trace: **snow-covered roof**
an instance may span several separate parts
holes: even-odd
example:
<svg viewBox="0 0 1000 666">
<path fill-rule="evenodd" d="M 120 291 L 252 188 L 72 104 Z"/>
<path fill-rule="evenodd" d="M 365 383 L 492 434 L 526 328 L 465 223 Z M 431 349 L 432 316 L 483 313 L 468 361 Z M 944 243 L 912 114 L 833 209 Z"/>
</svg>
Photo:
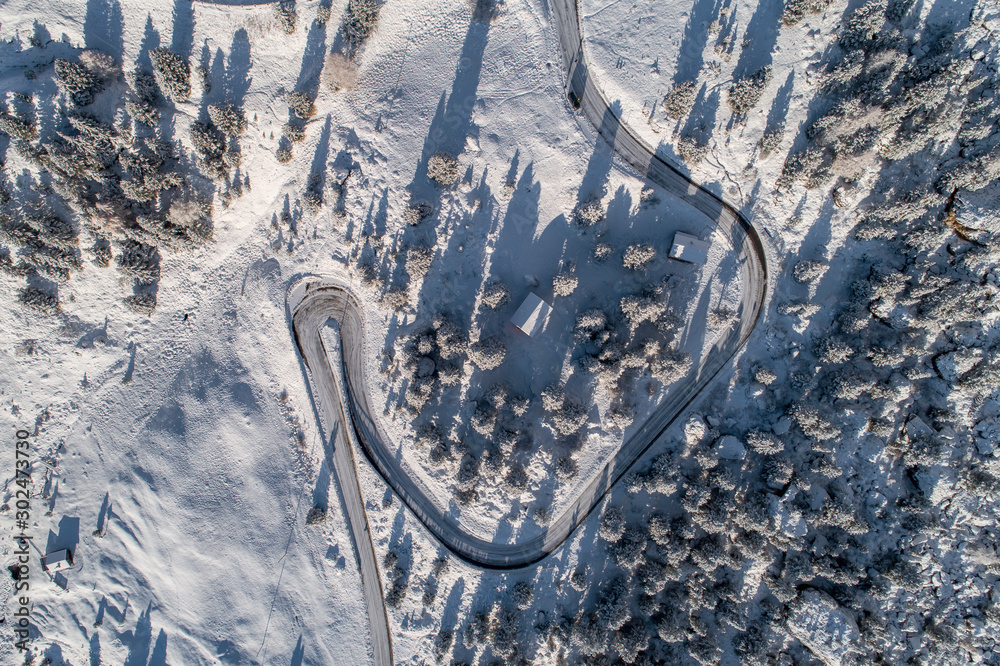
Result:
<svg viewBox="0 0 1000 666">
<path fill-rule="evenodd" d="M 669 255 L 672 258 L 699 264 L 704 264 L 707 260 L 708 251 L 710 246 L 708 242 L 701 240 L 694 236 L 680 232 L 676 232 Z"/>
<path fill-rule="evenodd" d="M 529 336 L 533 337 L 543 328 L 552 307 L 533 292 L 529 292 L 527 296 L 510 321 Z"/>
<path fill-rule="evenodd" d="M 41 560 L 41 565 L 45 571 L 57 571 L 72 567 L 72 556 L 69 550 L 63 549 L 46 554 Z"/>
</svg>

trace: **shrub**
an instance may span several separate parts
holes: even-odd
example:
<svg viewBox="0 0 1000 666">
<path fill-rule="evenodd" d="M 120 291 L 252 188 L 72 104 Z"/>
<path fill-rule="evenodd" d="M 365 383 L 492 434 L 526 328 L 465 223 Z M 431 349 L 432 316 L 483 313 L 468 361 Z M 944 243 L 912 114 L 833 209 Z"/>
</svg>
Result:
<svg viewBox="0 0 1000 666">
<path fill-rule="evenodd" d="M 531 606 L 534 597 L 532 585 L 526 581 L 518 581 L 513 587 L 511 591 L 511 596 L 517 607 L 521 610 L 526 610 Z"/>
<path fill-rule="evenodd" d="M 850 51 L 868 46 L 881 30 L 886 20 L 886 5 L 885 0 L 873 0 L 855 10 L 848 19 L 839 37 L 840 46 L 846 50 Z"/>
<path fill-rule="evenodd" d="M 133 92 L 140 101 L 145 103 L 151 105 L 156 101 L 157 93 L 157 83 L 154 75 L 149 72 L 136 68 L 126 75 L 126 80 Z"/>
<path fill-rule="evenodd" d="M 142 292 L 125 297 L 123 300 L 124 305 L 130 310 L 138 314 L 142 314 L 148 316 L 152 314 L 156 306 L 156 294 L 147 292 Z"/>
<path fill-rule="evenodd" d="M 728 98 L 728 103 L 734 115 L 740 116 L 744 115 L 750 110 L 757 105 L 766 87 L 771 79 L 771 66 L 767 65 L 748 76 L 738 80 L 730 87 Z"/>
<path fill-rule="evenodd" d="M 759 430 L 753 430 L 747 434 L 746 439 L 747 444 L 756 452 L 765 455 L 772 455 L 780 452 L 784 450 L 784 445 L 777 437 L 770 433 Z"/>
<path fill-rule="evenodd" d="M 314 100 L 308 93 L 301 91 L 293 91 L 287 95 L 287 102 L 293 113 L 296 117 L 303 119 L 308 119 L 315 113 Z"/>
<path fill-rule="evenodd" d="M 23 119 L 5 113 L 0 115 L 0 131 L 12 138 L 24 141 L 29 141 L 33 139 L 37 136 L 37 131 L 34 125 Z"/>
<path fill-rule="evenodd" d="M 378 21 L 378 6 L 375 0 L 350 0 L 347 7 L 342 28 L 344 34 L 350 44 L 357 48 L 376 28 Z"/>
<path fill-rule="evenodd" d="M 98 78 L 87 69 L 84 65 L 63 59 L 55 59 L 54 64 L 54 69 L 58 86 L 69 94 L 74 104 L 81 106 L 89 105 L 93 100 L 93 95 L 99 88 Z"/>
<path fill-rule="evenodd" d="M 696 99 L 697 93 L 697 85 L 696 81 L 684 81 L 674 85 L 670 91 L 665 97 L 663 102 L 664 110 L 669 117 L 676 119 L 681 119 L 687 116 L 691 109 Z"/>
<path fill-rule="evenodd" d="M 678 139 L 676 148 L 679 155 L 687 164 L 696 164 L 703 159 L 708 150 L 708 145 L 699 139 L 691 135 L 683 135 Z"/>
<path fill-rule="evenodd" d="M 246 130 L 247 124 L 242 110 L 232 105 L 210 105 L 208 108 L 208 114 L 212 123 L 228 136 L 233 137 L 239 136 Z"/>
<path fill-rule="evenodd" d="M 292 153 L 289 147 L 280 147 L 275 151 L 275 156 L 279 163 L 285 164 L 291 161 L 292 157 Z"/>
<path fill-rule="evenodd" d="M 562 408 L 565 401 L 565 395 L 561 384 L 551 384 L 541 391 L 541 397 L 543 408 L 548 412 L 554 412 Z"/>
<path fill-rule="evenodd" d="M 784 136 L 784 125 L 766 131 L 760 140 L 758 144 L 762 157 L 765 157 L 779 148 Z"/>
<path fill-rule="evenodd" d="M 160 118 L 160 112 L 154 105 L 141 101 L 138 102 L 126 101 L 125 107 L 130 116 L 137 122 L 150 127 L 156 126 Z"/>
<path fill-rule="evenodd" d="M 619 540 L 625 532 L 626 526 L 626 521 L 623 510 L 619 506 L 614 506 L 607 509 L 602 518 L 599 533 L 602 538 L 609 542 L 615 542 Z"/>
<path fill-rule="evenodd" d="M 593 248 L 592 254 L 594 262 L 599 264 L 604 262 L 611 257 L 614 251 L 612 245 L 606 242 L 596 242 Z"/>
<path fill-rule="evenodd" d="M 117 257 L 117 269 L 127 276 L 135 279 L 142 283 L 152 283 L 158 280 L 160 272 L 159 257 L 155 247 L 129 239 L 125 241 L 121 251 Z"/>
<path fill-rule="evenodd" d="M 553 279 L 553 291 L 556 296 L 564 297 L 572 294 L 575 290 L 578 284 L 578 278 L 574 273 L 568 272 L 563 272 L 556 275 Z"/>
<path fill-rule="evenodd" d="M 191 94 L 190 68 L 187 62 L 180 55 L 162 47 L 158 47 L 150 52 L 150 57 L 154 70 L 153 75 L 158 86 L 163 95 L 169 99 L 176 102 L 187 100 Z"/>
<path fill-rule="evenodd" d="M 480 370 L 492 370 L 501 365 L 504 360 L 506 352 L 505 346 L 502 340 L 498 338 L 490 338 L 480 341 L 470 346 L 468 353 L 470 359 Z"/>
<path fill-rule="evenodd" d="M 589 227 L 605 219 L 606 211 L 600 198 L 596 197 L 592 197 L 587 201 L 582 203 L 577 206 L 573 213 L 573 218 L 577 225 L 583 228 Z"/>
<path fill-rule="evenodd" d="M 305 521 L 306 525 L 318 525 L 326 522 L 327 512 L 325 508 L 320 506 L 314 506 L 308 512 Z"/>
<path fill-rule="evenodd" d="M 281 0 L 273 6 L 274 15 L 279 25 L 286 34 L 294 34 L 297 20 L 297 14 L 294 0 Z"/>
<path fill-rule="evenodd" d="M 509 289 L 501 282 L 495 282 L 484 289 L 482 299 L 483 304 L 488 308 L 492 310 L 498 310 L 505 306 L 509 301 Z"/>
<path fill-rule="evenodd" d="M 409 205 L 403 214 L 403 218 L 406 223 L 411 226 L 416 226 L 421 222 L 430 217 L 433 213 L 433 208 L 428 201 L 420 201 L 416 203 Z"/>
<path fill-rule="evenodd" d="M 583 406 L 569 402 L 565 402 L 560 410 L 552 415 L 552 424 L 559 433 L 563 435 L 571 435 L 579 431 L 586 422 L 587 418 L 587 411 Z"/>
<path fill-rule="evenodd" d="M 414 246 L 406 249 L 405 270 L 411 279 L 417 279 L 423 277 L 428 271 L 432 263 L 434 254 L 431 248 L 420 246 Z"/>
<path fill-rule="evenodd" d="M 459 175 L 458 162 L 454 157 L 447 153 L 442 152 L 431 156 L 428 161 L 427 168 L 427 176 L 440 185 L 445 186 L 453 184 L 458 180 Z"/>
<path fill-rule="evenodd" d="M 433 653 L 436 661 L 439 663 L 443 662 L 452 645 L 455 636 L 451 630 L 442 629 L 435 637 L 433 643 Z"/>
<path fill-rule="evenodd" d="M 321 25 L 325 25 L 331 17 L 331 7 L 327 4 L 321 4 L 317 10 L 317 15 L 316 22 Z"/>
<path fill-rule="evenodd" d="M 831 4 L 832 0 L 787 0 L 782 15 L 781 20 L 784 25 L 789 26 L 795 25 L 803 19 L 806 15 L 818 13 L 824 10 Z"/>
<path fill-rule="evenodd" d="M 801 261 L 796 263 L 793 269 L 793 279 L 797 282 L 805 284 L 812 282 L 825 274 L 827 267 L 825 263 L 821 261 Z"/>
<path fill-rule="evenodd" d="M 282 129 L 283 136 L 293 143 L 302 141 L 305 137 L 305 132 L 303 127 L 295 123 L 286 123 Z"/>
<path fill-rule="evenodd" d="M 623 264 L 625 268 L 632 270 L 638 270 L 644 268 L 655 256 L 656 252 L 654 246 L 644 243 L 642 244 L 634 244 L 627 247 L 623 254 Z"/>
<path fill-rule="evenodd" d="M 19 292 L 18 301 L 27 308 L 46 314 L 55 314 L 60 308 L 58 297 L 42 289 L 31 287 L 26 287 Z"/>
<path fill-rule="evenodd" d="M 353 60 L 340 53 L 332 53 L 327 56 L 323 72 L 323 76 L 328 87 L 335 91 L 344 90 L 349 91 L 354 88 L 358 77 L 358 67 Z"/>
</svg>

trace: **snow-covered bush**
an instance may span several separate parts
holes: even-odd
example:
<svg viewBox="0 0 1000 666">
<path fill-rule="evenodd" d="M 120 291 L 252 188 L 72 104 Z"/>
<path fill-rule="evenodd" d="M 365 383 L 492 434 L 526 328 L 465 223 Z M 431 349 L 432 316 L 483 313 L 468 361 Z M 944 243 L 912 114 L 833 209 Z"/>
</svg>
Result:
<svg viewBox="0 0 1000 666">
<path fill-rule="evenodd" d="M 275 157 L 279 163 L 285 164 L 291 161 L 292 157 L 292 153 L 289 147 L 284 146 L 278 148 L 275 152 Z"/>
<path fill-rule="evenodd" d="M 117 255 L 117 269 L 125 275 L 147 284 L 156 282 L 159 278 L 160 272 L 159 256 L 155 247 L 131 240 L 126 240 L 122 247 L 122 251 Z"/>
<path fill-rule="evenodd" d="M 562 435 L 571 435 L 579 431 L 587 421 L 587 411 L 583 406 L 572 402 L 566 401 L 558 411 L 551 415 L 551 422 L 555 429 Z"/>
<path fill-rule="evenodd" d="M 506 349 L 503 341 L 499 338 L 490 338 L 480 341 L 470 346 L 468 350 L 469 359 L 481 370 L 491 370 L 497 368 L 503 363 L 506 353 Z"/>
<path fill-rule="evenodd" d="M 307 92 L 299 91 L 292 91 L 287 96 L 287 103 L 295 116 L 302 119 L 309 119 L 315 112 L 314 100 Z"/>
<path fill-rule="evenodd" d="M 825 262 L 813 260 L 814 261 L 799 261 L 794 265 L 792 273 L 793 279 L 797 282 L 805 284 L 815 281 L 824 275 L 828 267 Z"/>
<path fill-rule="evenodd" d="M 758 144 L 762 158 L 765 157 L 778 149 L 784 137 L 784 126 L 782 125 L 766 131 L 760 140 Z"/>
<path fill-rule="evenodd" d="M 588 200 L 578 205 L 575 209 L 572 216 L 577 225 L 583 228 L 589 227 L 605 219 L 606 211 L 602 201 L 599 197 L 593 197 Z"/>
<path fill-rule="evenodd" d="M 305 136 L 305 131 L 303 127 L 297 123 L 290 122 L 283 125 L 282 130 L 282 135 L 291 142 L 295 143 L 304 140 Z"/>
<path fill-rule="evenodd" d="M 273 5 L 273 10 L 275 18 L 279 25 L 286 34 L 294 34 L 297 20 L 297 13 L 294 0 L 281 0 Z"/>
<path fill-rule="evenodd" d="M 54 62 L 54 70 L 58 86 L 71 96 L 73 103 L 79 106 L 86 106 L 93 102 L 94 93 L 98 91 L 100 84 L 98 78 L 83 65 L 79 63 L 57 58 Z"/>
<path fill-rule="evenodd" d="M 37 136 L 37 131 L 34 125 L 25 119 L 19 118 L 9 114 L 4 113 L 0 115 L 0 131 L 13 139 L 17 139 L 23 141 L 29 141 L 33 139 Z"/>
<path fill-rule="evenodd" d="M 663 100 L 663 106 L 667 116 L 676 119 L 683 119 L 690 111 L 697 97 L 697 81 L 685 81 L 675 84 Z"/>
<path fill-rule="evenodd" d="M 150 292 L 144 291 L 142 292 L 130 295 L 122 299 L 125 306 L 130 310 L 138 314 L 150 316 L 156 308 L 156 294 Z"/>
<path fill-rule="evenodd" d="M 215 178 L 222 178 L 228 175 L 228 169 L 223 159 L 226 149 L 226 143 L 223 135 L 213 127 L 204 123 L 196 122 L 191 125 L 190 134 L 192 145 L 201 159 L 203 165 Z"/>
<path fill-rule="evenodd" d="M 639 270 L 646 267 L 651 260 L 655 257 L 656 251 L 654 247 L 647 243 L 629 245 L 623 253 L 623 264 L 625 268 L 632 270 Z"/>
<path fill-rule="evenodd" d="M 534 596 L 533 588 L 529 582 L 525 581 L 518 581 L 513 587 L 511 591 L 511 596 L 513 601 L 520 610 L 525 610 L 529 608 L 533 602 Z"/>
<path fill-rule="evenodd" d="M 502 282 L 496 281 L 487 286 L 483 291 L 482 296 L 482 302 L 484 306 L 492 310 L 498 310 L 505 306 L 509 301 L 509 297 L 510 291 Z"/>
<path fill-rule="evenodd" d="M 593 248 L 592 254 L 594 262 L 600 264 L 605 262 L 613 255 L 614 251 L 613 246 L 609 243 L 601 241 L 596 243 Z"/>
<path fill-rule="evenodd" d="M 379 10 L 376 0 L 349 0 L 345 14 L 342 28 L 344 35 L 349 43 L 356 48 L 377 28 Z"/>
<path fill-rule="evenodd" d="M 704 157 L 708 150 L 708 144 L 695 136 L 684 134 L 677 141 L 676 148 L 678 155 L 688 164 L 694 165 L 701 161 Z"/>
<path fill-rule="evenodd" d="M 87 70 L 101 82 L 110 81 L 116 79 L 122 70 L 113 56 L 95 50 L 84 50 L 79 57 L 80 64 L 87 68 Z"/>
<path fill-rule="evenodd" d="M 428 271 L 433 261 L 434 253 L 432 249 L 424 246 L 413 246 L 406 249 L 405 258 L 405 270 L 411 279 L 418 279 L 424 276 Z"/>
<path fill-rule="evenodd" d="M 573 272 L 562 272 L 553 277 L 553 291 L 556 296 L 564 297 L 572 294 L 575 290 L 578 284 L 578 278 Z"/>
<path fill-rule="evenodd" d="M 242 110 L 232 105 L 209 105 L 207 110 L 211 122 L 225 134 L 230 137 L 235 137 L 241 135 L 246 130 L 247 124 Z"/>
<path fill-rule="evenodd" d="M 612 506 L 607 509 L 602 518 L 599 533 L 602 538 L 609 542 L 614 542 L 619 540 L 625 532 L 626 526 L 626 521 L 623 510 L 617 506 Z"/>
<path fill-rule="evenodd" d="M 620 300 L 620 308 L 630 326 L 633 330 L 645 322 L 653 322 L 666 311 L 666 302 L 662 299 L 658 288 L 653 286 L 645 288 L 642 293 L 637 295 L 627 295 Z"/>
<path fill-rule="evenodd" d="M 129 101 L 125 101 L 125 107 L 130 116 L 137 122 L 150 127 L 156 126 L 160 118 L 160 111 L 154 105 L 141 101 L 137 102 Z"/>
<path fill-rule="evenodd" d="M 325 3 L 320 5 L 317 9 L 317 15 L 316 22 L 321 25 L 326 25 L 331 17 L 332 13 L 331 10 L 331 6 Z"/>
<path fill-rule="evenodd" d="M 433 208 L 429 202 L 425 201 L 420 201 L 408 206 L 404 211 L 403 218 L 406 223 L 411 226 L 416 226 L 433 214 Z"/>
<path fill-rule="evenodd" d="M 358 66 L 353 60 L 340 53 L 335 52 L 328 55 L 325 62 L 323 73 L 324 80 L 329 88 L 335 91 L 345 90 L 349 91 L 353 89 L 358 79 Z"/>
<path fill-rule="evenodd" d="M 548 386 L 541 392 L 541 397 L 543 409 L 548 412 L 554 412 L 562 408 L 565 401 L 565 396 L 563 388 L 561 384 L 556 383 Z"/>
<path fill-rule="evenodd" d="M 765 431 L 759 430 L 753 430 L 748 433 L 746 437 L 746 443 L 756 452 L 763 455 L 773 455 L 784 450 L 784 444 L 774 435 Z"/>
<path fill-rule="evenodd" d="M 155 103 L 158 93 L 158 89 L 156 79 L 154 75 L 137 67 L 126 74 L 126 80 L 132 91 L 140 101 L 146 104 L 151 105 Z"/>
<path fill-rule="evenodd" d="M 787 26 L 795 25 L 808 15 L 822 12 L 831 4 L 832 0 L 787 0 L 781 18 L 783 24 Z"/>
<path fill-rule="evenodd" d="M 859 7 L 851 14 L 839 36 L 839 45 L 847 51 L 868 47 L 881 30 L 886 21 L 886 0 L 870 0 L 865 4 Z"/>
<path fill-rule="evenodd" d="M 442 186 L 452 185 L 458 180 L 459 174 L 458 161 L 448 153 L 440 152 L 431 156 L 428 161 L 427 168 L 427 175 L 438 184 Z"/>
<path fill-rule="evenodd" d="M 756 106 L 771 79 L 772 73 L 771 67 L 767 65 L 759 69 L 750 75 L 735 81 L 729 90 L 727 103 L 735 116 L 742 116 Z"/>
<path fill-rule="evenodd" d="M 29 286 L 21 290 L 18 295 L 18 301 L 27 308 L 46 314 L 53 314 L 60 310 L 60 305 L 57 296 L 41 289 Z"/>
<path fill-rule="evenodd" d="M 167 98 L 175 102 L 186 101 L 191 95 L 190 68 L 186 60 L 181 56 L 163 47 L 159 47 L 152 50 L 149 54 L 153 67 L 153 75 L 161 93 Z"/>
</svg>

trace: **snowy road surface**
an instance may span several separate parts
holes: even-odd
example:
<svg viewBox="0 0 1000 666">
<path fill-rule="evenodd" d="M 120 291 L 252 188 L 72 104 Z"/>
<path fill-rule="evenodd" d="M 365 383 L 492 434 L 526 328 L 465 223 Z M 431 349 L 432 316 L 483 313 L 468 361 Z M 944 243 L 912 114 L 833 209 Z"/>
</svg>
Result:
<svg viewBox="0 0 1000 666">
<path fill-rule="evenodd" d="M 344 497 L 358 554 L 372 634 L 376 665 L 392 664 L 391 640 L 377 563 L 358 482 L 351 443 L 355 442 L 389 485 L 431 533 L 454 554 L 473 565 L 496 569 L 512 569 L 534 564 L 559 547 L 598 504 L 611 487 L 729 363 L 754 329 L 766 300 L 768 277 L 765 250 L 756 229 L 733 207 L 661 159 L 614 114 L 596 82 L 589 77 L 583 54 L 576 3 L 572 0 L 554 0 L 553 7 L 558 24 L 564 61 L 569 73 L 567 91 L 569 99 L 622 158 L 647 178 L 709 217 L 738 254 L 744 288 L 737 313 L 740 320 L 719 339 L 693 372 L 671 387 L 670 395 L 653 414 L 618 448 L 571 505 L 540 534 L 516 543 L 492 543 L 468 533 L 436 505 L 429 493 L 414 479 L 403 472 L 370 406 L 363 359 L 364 311 L 346 284 L 311 277 L 300 281 L 290 288 L 287 305 L 298 347 L 308 368 L 316 403 L 328 436 L 334 437 L 334 470 Z M 332 318 L 336 328 L 326 325 Z"/>
</svg>

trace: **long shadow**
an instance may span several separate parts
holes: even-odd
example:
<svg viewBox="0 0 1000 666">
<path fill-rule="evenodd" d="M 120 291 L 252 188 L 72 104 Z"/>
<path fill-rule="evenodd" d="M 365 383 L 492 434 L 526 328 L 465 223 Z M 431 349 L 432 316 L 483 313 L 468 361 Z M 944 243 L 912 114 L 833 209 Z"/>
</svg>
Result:
<svg viewBox="0 0 1000 666">
<path fill-rule="evenodd" d="M 577 205 L 583 204 L 591 198 L 603 196 L 606 185 L 613 163 L 615 138 L 620 125 L 618 119 L 621 114 L 621 107 L 620 102 L 616 101 L 606 109 L 601 121 L 593 150 L 579 188 L 577 196 Z M 577 66 L 577 73 L 581 72 L 581 67 Z"/>
<path fill-rule="evenodd" d="M 233 35 L 222 85 L 224 98 L 227 102 L 240 107 L 243 105 L 252 80 L 249 76 L 251 65 L 251 48 L 248 34 L 245 29 L 239 28 Z"/>
<path fill-rule="evenodd" d="M 162 629 L 160 629 L 153 647 L 152 653 L 147 666 L 167 666 L 167 633 Z"/>
<path fill-rule="evenodd" d="M 322 194 L 324 190 L 326 181 L 327 163 L 329 155 L 332 120 L 330 115 L 327 114 L 320 137 L 317 143 L 310 169 L 310 178 L 317 178 L 320 180 L 311 182 L 310 185 L 318 192 Z"/>
<path fill-rule="evenodd" d="M 488 40 L 489 25 L 471 20 L 464 39 L 462 50 L 450 93 L 442 101 L 428 131 L 414 177 L 408 188 L 414 197 L 431 195 L 438 200 L 441 193 L 426 174 L 429 157 L 441 151 L 458 156 L 464 149 L 466 139 L 473 130 L 472 115 L 476 101 L 484 51 Z"/>
<path fill-rule="evenodd" d="M 308 93 L 314 100 L 318 93 L 320 82 L 320 75 L 323 69 L 326 47 L 326 25 L 314 21 L 309 30 L 299 72 L 294 90 Z"/>
<path fill-rule="evenodd" d="M 707 94 L 707 86 L 703 84 L 698 94 L 681 132 L 682 136 L 691 136 L 697 138 L 701 143 L 706 143 L 711 136 L 714 129 L 717 114 L 721 100 L 721 95 L 718 89 Z"/>
<path fill-rule="evenodd" d="M 189 0 L 175 0 L 172 17 L 173 21 L 170 50 L 188 59 L 192 54 L 193 45 L 194 17 L 193 3 Z"/>
<path fill-rule="evenodd" d="M 784 4 L 779 2 L 759 2 L 753 15 L 744 33 L 744 38 L 749 40 L 749 44 L 741 51 L 739 59 L 733 73 L 734 78 L 738 79 L 751 74 L 763 66 L 772 64 L 774 46 L 777 41 Z"/>
<path fill-rule="evenodd" d="M 144 29 L 143 37 L 140 43 L 138 55 L 136 61 L 137 66 L 146 71 L 152 72 L 152 65 L 149 52 L 160 46 L 160 36 L 154 25 L 151 14 L 147 14 L 147 18 Z"/>
<path fill-rule="evenodd" d="M 304 658 L 304 647 L 302 635 L 299 635 L 297 642 L 292 654 L 290 666 L 302 666 Z"/>
<path fill-rule="evenodd" d="M 151 626 L 151 602 L 141 614 L 137 621 L 136 626 L 128 641 L 122 640 L 129 644 L 129 652 L 122 666 L 146 666 L 149 658 L 152 639 Z"/>
<path fill-rule="evenodd" d="M 785 126 L 785 122 L 790 104 L 790 100 L 794 85 L 794 79 L 795 73 L 793 69 L 789 74 L 785 81 L 779 89 L 774 99 L 766 120 L 765 133 L 776 131 Z"/>
<path fill-rule="evenodd" d="M 686 24 L 678 51 L 678 60 L 674 77 L 674 85 L 682 82 L 698 80 L 700 72 L 704 64 L 704 57 L 703 53 L 708 43 L 709 35 L 708 27 L 718 14 L 722 4 L 717 0 L 697 0 L 692 8 Z"/>
<path fill-rule="evenodd" d="M 124 30 L 124 21 L 122 11 L 118 0 L 88 0 L 84 24 L 84 42 L 87 48 L 102 51 L 120 60 L 123 56 L 124 50 L 123 34 Z"/>
</svg>

